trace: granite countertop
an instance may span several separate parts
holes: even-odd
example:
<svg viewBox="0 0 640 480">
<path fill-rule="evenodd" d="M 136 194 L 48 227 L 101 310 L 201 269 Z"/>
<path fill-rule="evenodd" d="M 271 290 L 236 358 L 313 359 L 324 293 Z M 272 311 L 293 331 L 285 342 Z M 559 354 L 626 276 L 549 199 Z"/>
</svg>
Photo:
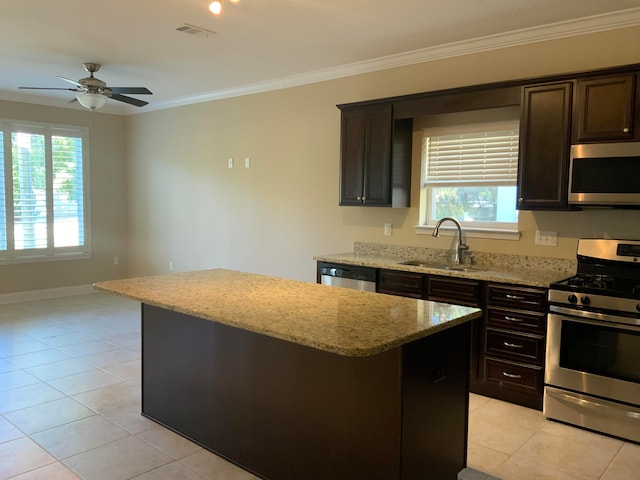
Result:
<svg viewBox="0 0 640 480">
<path fill-rule="evenodd" d="M 418 266 L 403 265 L 399 262 L 410 260 L 423 260 L 430 261 L 437 265 L 446 264 L 448 251 L 408 247 L 401 247 L 378 244 L 356 243 L 353 252 L 313 256 L 314 260 L 326 262 L 421 273 L 435 275 L 474 279 L 484 281 L 506 283 L 527 286 L 548 288 L 550 284 L 575 275 L 575 261 L 540 257 L 479 253 L 474 253 L 474 262 L 471 270 L 466 271 Z"/>
<path fill-rule="evenodd" d="M 468 321 L 481 315 L 480 309 L 333 287 L 305 282 L 220 269 L 99 282 L 93 286 L 97 289 L 121 295 L 144 303 L 345 356 L 361 357 L 375 355 Z"/>
</svg>

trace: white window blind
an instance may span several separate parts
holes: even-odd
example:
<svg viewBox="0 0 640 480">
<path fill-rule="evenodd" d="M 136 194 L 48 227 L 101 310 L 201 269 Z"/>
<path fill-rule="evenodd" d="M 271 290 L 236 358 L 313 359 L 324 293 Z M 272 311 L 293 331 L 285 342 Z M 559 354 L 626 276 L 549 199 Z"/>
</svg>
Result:
<svg viewBox="0 0 640 480">
<path fill-rule="evenodd" d="M 482 186 L 487 185 L 515 185 L 517 177 L 518 143 L 519 132 L 516 125 L 515 128 L 493 131 L 431 136 L 426 136 L 424 144 L 427 162 L 426 177 L 426 185 L 432 187 L 451 185 Z"/>
</svg>

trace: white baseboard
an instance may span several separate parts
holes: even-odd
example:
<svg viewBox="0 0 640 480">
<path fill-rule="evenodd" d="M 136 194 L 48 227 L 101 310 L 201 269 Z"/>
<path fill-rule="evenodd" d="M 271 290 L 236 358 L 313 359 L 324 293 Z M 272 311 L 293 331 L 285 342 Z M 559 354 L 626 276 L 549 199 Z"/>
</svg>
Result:
<svg viewBox="0 0 640 480">
<path fill-rule="evenodd" d="M 88 284 L 89 285 L 83 285 L 64 287 L 19 292 L 4 294 L 0 294 L 0 304 L 6 304 L 62 297 L 86 294 L 96 292 L 92 285 Z"/>
</svg>

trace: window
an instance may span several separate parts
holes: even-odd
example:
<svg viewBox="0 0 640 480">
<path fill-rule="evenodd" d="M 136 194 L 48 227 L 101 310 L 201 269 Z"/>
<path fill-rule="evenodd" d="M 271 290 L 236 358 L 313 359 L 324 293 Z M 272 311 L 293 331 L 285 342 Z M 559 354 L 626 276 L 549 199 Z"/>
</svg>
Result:
<svg viewBox="0 0 640 480">
<path fill-rule="evenodd" d="M 7 120 L 0 120 L 0 262 L 4 263 L 88 256 L 87 183 L 86 172 L 87 132 L 86 128 L 23 123 Z"/>
<path fill-rule="evenodd" d="M 516 192 L 519 126 L 517 121 L 508 121 L 465 126 L 425 129 L 423 137 L 423 178 L 422 225 L 433 226 L 441 217 L 454 217 L 468 229 L 517 230 Z"/>
</svg>

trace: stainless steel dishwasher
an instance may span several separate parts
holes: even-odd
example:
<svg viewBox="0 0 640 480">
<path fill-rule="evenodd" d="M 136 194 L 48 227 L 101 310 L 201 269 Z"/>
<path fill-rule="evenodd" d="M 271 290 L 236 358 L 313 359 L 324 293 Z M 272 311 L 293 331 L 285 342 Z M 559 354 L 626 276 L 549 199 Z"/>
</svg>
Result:
<svg viewBox="0 0 640 480">
<path fill-rule="evenodd" d="M 343 265 L 327 265 L 321 267 L 320 283 L 322 284 L 372 292 L 376 292 L 376 270 L 364 267 L 354 267 Z"/>
</svg>

